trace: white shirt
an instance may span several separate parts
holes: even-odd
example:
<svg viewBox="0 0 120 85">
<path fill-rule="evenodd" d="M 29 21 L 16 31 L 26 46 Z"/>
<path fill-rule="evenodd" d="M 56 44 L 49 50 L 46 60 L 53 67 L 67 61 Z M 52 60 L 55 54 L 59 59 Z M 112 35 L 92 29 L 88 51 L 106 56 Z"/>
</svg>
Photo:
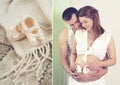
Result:
<svg viewBox="0 0 120 85">
<path fill-rule="evenodd" d="M 87 53 L 88 54 L 92 54 L 98 57 L 99 57 L 102 61 L 104 57 L 105 57 L 109 43 L 111 38 L 111 34 L 108 34 L 106 31 L 101 35 L 97 38 L 96 39 L 90 47 L 88 47 L 87 36 L 87 31 L 83 29 L 84 30 L 77 30 L 75 34 L 75 36 L 77 44 L 76 46 L 77 54 L 78 55 Z"/>
</svg>

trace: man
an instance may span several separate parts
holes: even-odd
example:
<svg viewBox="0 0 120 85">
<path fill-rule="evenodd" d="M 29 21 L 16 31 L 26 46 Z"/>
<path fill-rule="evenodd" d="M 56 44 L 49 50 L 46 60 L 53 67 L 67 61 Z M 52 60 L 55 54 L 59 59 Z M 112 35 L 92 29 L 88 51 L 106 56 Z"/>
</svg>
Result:
<svg viewBox="0 0 120 85">
<path fill-rule="evenodd" d="M 68 25 L 69 26 L 64 29 L 63 30 L 60 35 L 60 40 L 59 38 L 60 46 L 61 62 L 62 65 L 68 74 L 70 75 L 76 80 L 80 82 L 83 82 L 94 81 L 102 77 L 107 71 L 107 69 L 100 69 L 102 70 L 96 69 L 100 71 L 96 71 L 98 72 L 94 71 L 92 73 L 92 71 L 89 73 L 84 75 L 84 74 L 79 73 L 79 74 L 75 72 L 74 73 L 74 69 L 71 69 L 70 66 L 69 61 L 69 57 L 72 47 L 72 42 L 74 38 L 74 35 L 77 29 L 81 29 L 81 26 L 77 16 L 77 11 L 78 13 L 77 9 L 73 8 L 74 7 L 70 7 L 68 8 L 63 12 L 62 17 L 64 21 L 68 24 Z"/>
</svg>

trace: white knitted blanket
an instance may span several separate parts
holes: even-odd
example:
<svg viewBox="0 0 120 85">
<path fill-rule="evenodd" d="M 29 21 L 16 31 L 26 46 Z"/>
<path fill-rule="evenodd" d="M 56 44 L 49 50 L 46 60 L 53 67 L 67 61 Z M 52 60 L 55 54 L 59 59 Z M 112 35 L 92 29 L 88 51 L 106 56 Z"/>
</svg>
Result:
<svg viewBox="0 0 120 85">
<path fill-rule="evenodd" d="M 52 71 L 51 69 L 52 55 L 52 33 L 50 15 L 49 17 L 45 17 L 47 16 L 45 12 L 44 13 L 40 6 L 40 4 L 34 0 L 9 0 L 9 2 L 7 2 L 8 6 L 4 7 L 5 9 L 5 11 L 1 12 L 2 18 L 0 15 L 0 23 L 5 29 L 6 33 L 9 32 L 11 26 L 14 27 L 20 22 L 24 15 L 30 15 L 34 17 L 38 22 L 40 27 L 41 27 L 43 32 L 45 36 L 45 43 L 44 43 L 40 46 L 32 46 L 29 42 L 27 38 L 24 39 L 20 41 L 12 41 L 10 38 L 9 40 L 12 45 L 14 49 L 17 54 L 15 56 L 11 57 L 8 55 L 0 62 L 1 63 L 0 66 L 2 69 L 2 70 L 0 73 L 0 85 L 39 85 L 37 84 L 44 85 L 48 85 L 44 82 L 41 81 L 43 81 L 45 77 L 45 72 L 47 72 L 49 68 L 50 69 L 50 73 L 48 76 L 46 75 L 47 78 L 50 78 L 47 80 L 50 82 L 49 85 L 53 84 L 49 81 L 50 80 L 52 79 L 51 75 Z M 2 67 L 6 67 L 6 69 L 4 68 Z M 9 59 L 9 63 L 8 61 Z"/>
<path fill-rule="evenodd" d="M 25 15 L 30 15 L 34 17 L 38 22 L 44 33 L 46 39 L 44 39 L 48 41 L 51 40 L 51 33 L 52 35 L 51 31 L 52 33 L 51 28 L 51 24 L 45 15 L 42 11 L 40 7 L 38 5 L 34 0 L 18 0 L 11 2 L 9 5 L 7 13 L 5 13 L 3 17 L 2 16 L 0 23 L 1 21 L 1 25 L 5 28 L 6 32 L 9 32 L 10 28 L 11 27 L 15 27 L 21 20 Z M 34 47 L 28 42 L 27 38 L 19 42 L 14 42 L 10 40 L 10 41 L 12 44 L 18 55 L 19 54 L 20 56 L 24 56 L 31 51 L 32 47 L 34 50 Z"/>
</svg>

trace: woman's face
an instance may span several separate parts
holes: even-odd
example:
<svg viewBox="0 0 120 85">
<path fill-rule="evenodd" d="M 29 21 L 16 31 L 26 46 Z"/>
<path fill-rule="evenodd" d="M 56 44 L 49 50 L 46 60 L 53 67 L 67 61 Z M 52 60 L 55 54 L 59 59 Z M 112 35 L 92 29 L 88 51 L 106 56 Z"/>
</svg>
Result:
<svg viewBox="0 0 120 85">
<path fill-rule="evenodd" d="M 79 17 L 79 20 L 82 26 L 83 27 L 88 31 L 92 29 L 93 25 L 93 20 L 89 18 L 85 17 Z"/>
</svg>

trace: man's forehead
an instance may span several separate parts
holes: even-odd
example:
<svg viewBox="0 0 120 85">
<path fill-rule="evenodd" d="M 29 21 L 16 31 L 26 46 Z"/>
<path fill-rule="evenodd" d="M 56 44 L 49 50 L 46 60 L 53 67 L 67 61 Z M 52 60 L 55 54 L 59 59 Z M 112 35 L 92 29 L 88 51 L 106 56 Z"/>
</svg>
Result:
<svg viewBox="0 0 120 85">
<path fill-rule="evenodd" d="M 72 19 L 67 22 L 70 24 L 74 24 L 79 21 L 78 20 L 77 18 L 76 18 L 70 18 Z"/>
</svg>

